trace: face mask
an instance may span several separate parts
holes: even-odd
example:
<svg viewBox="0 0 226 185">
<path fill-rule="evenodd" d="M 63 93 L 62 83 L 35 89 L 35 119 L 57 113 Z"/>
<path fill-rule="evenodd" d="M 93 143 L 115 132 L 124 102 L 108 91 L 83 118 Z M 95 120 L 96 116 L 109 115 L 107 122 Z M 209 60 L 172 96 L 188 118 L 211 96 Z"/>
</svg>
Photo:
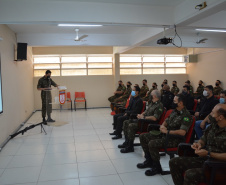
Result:
<svg viewBox="0 0 226 185">
<path fill-rule="evenodd" d="M 225 103 L 225 99 L 224 98 L 220 98 L 219 101 L 222 105 L 223 104 Z"/>
<path fill-rule="evenodd" d="M 163 88 L 164 85 L 162 83 L 161 87 Z"/>
<path fill-rule="evenodd" d="M 167 91 L 165 90 L 163 90 L 164 95 Z"/>
<path fill-rule="evenodd" d="M 47 76 L 47 79 L 50 79 L 50 76 Z"/>
<path fill-rule="evenodd" d="M 131 85 L 127 85 L 127 88 L 131 87 L 129 86 Z"/>
<path fill-rule="evenodd" d="M 216 118 L 211 116 L 210 114 L 208 117 L 208 118 L 211 124 L 216 123 L 217 123 L 217 122 Z"/>
<path fill-rule="evenodd" d="M 177 86 L 175 85 L 177 84 L 173 84 L 173 87 Z"/>
<path fill-rule="evenodd" d="M 202 84 L 199 84 L 200 87 Z"/>
<path fill-rule="evenodd" d="M 131 96 L 135 96 L 136 95 L 135 91 L 132 91 L 131 94 Z"/>
<path fill-rule="evenodd" d="M 178 106 L 178 103 L 174 103 L 175 108 L 179 107 Z"/>
<path fill-rule="evenodd" d="M 155 89 L 155 86 L 152 86 L 153 89 Z"/>
<path fill-rule="evenodd" d="M 186 91 L 182 91 L 182 94 L 186 96 L 188 93 Z"/>
<path fill-rule="evenodd" d="M 119 84 L 119 86 L 122 86 L 122 84 Z"/>
<path fill-rule="evenodd" d="M 217 86 L 219 86 L 219 84 L 217 83 L 214 84 Z"/>
<path fill-rule="evenodd" d="M 142 84 L 145 86 L 145 83 Z"/>
<path fill-rule="evenodd" d="M 207 97 L 208 95 L 208 93 L 205 89 L 203 92 L 203 96 Z"/>
</svg>

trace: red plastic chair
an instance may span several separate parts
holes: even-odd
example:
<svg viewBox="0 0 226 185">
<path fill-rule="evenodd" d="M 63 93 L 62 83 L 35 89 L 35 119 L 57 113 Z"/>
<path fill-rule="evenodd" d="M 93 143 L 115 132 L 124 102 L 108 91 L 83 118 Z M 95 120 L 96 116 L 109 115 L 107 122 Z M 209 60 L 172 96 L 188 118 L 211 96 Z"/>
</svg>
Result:
<svg viewBox="0 0 226 185">
<path fill-rule="evenodd" d="M 85 104 L 85 109 L 87 109 L 86 104 L 85 92 L 75 92 L 75 93 L 74 108 L 76 112 L 76 103 L 80 102 L 84 102 Z"/>
<path fill-rule="evenodd" d="M 66 97 L 66 102 L 71 103 L 71 111 L 72 109 L 72 103 L 71 96 L 70 92 L 67 92 Z"/>
<path fill-rule="evenodd" d="M 193 110 L 195 112 L 198 104 L 198 100 L 196 99 L 194 99 L 194 103 Z"/>
</svg>

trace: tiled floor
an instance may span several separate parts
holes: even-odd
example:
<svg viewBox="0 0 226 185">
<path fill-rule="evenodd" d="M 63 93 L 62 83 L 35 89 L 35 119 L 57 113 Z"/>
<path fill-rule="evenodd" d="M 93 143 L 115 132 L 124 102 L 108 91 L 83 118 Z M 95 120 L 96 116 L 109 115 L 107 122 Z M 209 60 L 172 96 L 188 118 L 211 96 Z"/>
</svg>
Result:
<svg viewBox="0 0 226 185">
<path fill-rule="evenodd" d="M 17 185 L 88 185 L 148 185 L 152 184 L 157 185 L 173 185 L 172 179 L 170 175 L 164 176 L 158 175 L 151 177 L 144 176 L 144 170 L 137 169 L 136 164 L 144 160 L 141 147 L 136 147 L 134 153 L 125 154 L 121 154 L 116 145 L 123 143 L 123 139 L 111 141 L 111 136 L 107 133 L 112 132 L 112 117 L 110 114 L 110 109 L 88 109 L 87 111 L 83 110 L 72 111 L 54 111 L 52 117 L 57 120 L 70 122 L 69 124 L 59 127 L 45 126 L 47 136 L 40 132 L 40 126 L 36 127 L 26 132 L 23 136 L 19 135 L 10 141 L 3 149 L 0 153 L 0 185 L 6 185 L 10 184 Z M 27 123 L 25 126 L 37 123 L 41 121 L 41 112 L 36 112 Z M 168 169 L 169 156 L 161 157 L 161 164 L 164 169 Z M 138 143 L 138 138 L 135 139 Z"/>
</svg>

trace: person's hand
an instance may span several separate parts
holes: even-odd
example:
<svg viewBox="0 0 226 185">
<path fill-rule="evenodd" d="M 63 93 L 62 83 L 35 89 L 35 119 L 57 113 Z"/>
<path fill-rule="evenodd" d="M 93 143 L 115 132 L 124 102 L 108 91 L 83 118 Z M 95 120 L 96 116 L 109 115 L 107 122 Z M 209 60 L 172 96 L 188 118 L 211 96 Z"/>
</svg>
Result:
<svg viewBox="0 0 226 185">
<path fill-rule="evenodd" d="M 195 154 L 199 155 L 200 157 L 204 157 L 208 155 L 208 151 L 204 149 L 199 149 L 201 150 L 195 150 Z"/>
<path fill-rule="evenodd" d="M 198 103 L 200 103 L 200 99 L 198 99 Z"/>
<path fill-rule="evenodd" d="M 127 113 L 125 113 L 124 116 L 127 116 Z"/>
<path fill-rule="evenodd" d="M 200 150 L 201 148 L 201 144 L 199 143 L 193 143 L 193 145 L 191 145 L 191 148 L 195 150 Z"/>
<path fill-rule="evenodd" d="M 160 127 L 161 134 L 162 133 L 167 134 L 168 131 L 166 127 Z"/>
<path fill-rule="evenodd" d="M 201 128 L 204 129 L 205 129 L 205 121 L 203 120 L 200 125 Z"/>
<path fill-rule="evenodd" d="M 139 119 L 143 119 L 144 117 L 144 115 L 142 114 L 138 114 L 137 117 Z"/>
<path fill-rule="evenodd" d="M 161 129 L 166 128 L 164 125 L 161 125 L 160 128 L 160 129 L 163 128 Z"/>
<path fill-rule="evenodd" d="M 195 116 L 198 117 L 199 117 L 199 112 L 195 112 Z"/>
</svg>

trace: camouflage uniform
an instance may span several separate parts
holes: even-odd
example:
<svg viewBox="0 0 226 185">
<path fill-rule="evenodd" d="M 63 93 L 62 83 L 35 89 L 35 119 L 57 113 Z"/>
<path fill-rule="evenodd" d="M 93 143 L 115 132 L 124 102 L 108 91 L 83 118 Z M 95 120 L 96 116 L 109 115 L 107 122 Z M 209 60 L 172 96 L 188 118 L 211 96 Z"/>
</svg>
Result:
<svg viewBox="0 0 226 185">
<path fill-rule="evenodd" d="M 204 87 L 203 85 L 199 86 L 198 86 L 196 91 L 196 93 L 197 91 L 196 96 L 202 96 L 203 95 Z"/>
<path fill-rule="evenodd" d="M 108 101 L 113 102 L 114 102 L 115 99 L 121 96 L 121 94 L 116 94 L 108 98 Z M 122 86 L 118 86 L 118 89 L 117 87 L 116 91 L 120 91 L 125 92 L 126 88 L 123 84 Z"/>
<path fill-rule="evenodd" d="M 198 185 L 200 181 L 201 182 L 205 182 L 205 177 L 204 173 L 203 168 L 202 169 L 204 162 L 209 158 L 207 157 L 176 157 L 178 158 L 171 159 L 169 163 L 170 167 L 171 174 L 175 185 Z M 212 122 L 210 126 L 208 127 L 204 133 L 204 135 L 200 138 L 204 143 L 206 147 L 206 150 L 210 152 L 221 153 L 226 153 L 226 127 L 222 128 L 220 128 L 217 124 Z M 183 175 L 184 171 L 185 173 L 185 178 Z"/>
<path fill-rule="evenodd" d="M 120 97 L 116 99 L 115 99 L 114 103 L 122 102 L 127 101 L 127 100 L 131 94 L 132 88 L 131 87 L 127 87 L 127 88 L 124 94 Z"/>
<path fill-rule="evenodd" d="M 46 111 L 49 116 L 52 111 L 52 100 L 51 91 L 43 91 L 42 89 L 41 93 L 42 105 L 42 117 L 46 117 Z M 55 88 L 57 85 L 51 78 L 47 79 L 44 75 L 43 77 L 39 79 L 38 83 L 37 88 L 51 88 L 51 86 L 52 84 Z"/>
<path fill-rule="evenodd" d="M 193 96 L 193 91 L 194 93 L 193 89 L 193 86 L 190 85 L 190 95 Z"/>
<path fill-rule="evenodd" d="M 139 128 L 138 120 L 127 120 L 123 122 L 123 126 L 124 134 L 127 139 L 131 141 L 134 141 L 136 132 Z M 148 109 L 144 112 L 144 116 L 153 116 L 158 120 L 159 120 L 163 112 L 163 104 L 162 104 L 159 99 L 157 102 L 149 104 Z"/>
<path fill-rule="evenodd" d="M 159 161 L 160 159 L 159 153 L 159 149 L 165 147 L 166 135 L 161 133 L 160 131 L 151 131 L 148 133 L 142 134 L 138 137 L 140 137 L 140 142 L 144 152 L 150 154 L 153 161 Z M 186 108 L 184 108 L 180 111 L 179 112 L 176 108 L 165 121 L 167 124 L 167 130 L 177 130 L 181 129 L 186 131 L 187 132 L 192 124 L 192 120 L 191 116 L 189 112 Z M 177 138 L 170 138 L 168 142 L 168 147 L 177 147 L 178 145 L 181 141 L 181 139 Z"/>
<path fill-rule="evenodd" d="M 145 97 L 148 91 L 149 91 L 149 87 L 147 85 L 143 85 L 140 90 L 140 94 L 139 94 L 141 98 Z"/>
<path fill-rule="evenodd" d="M 171 89 L 171 91 L 174 95 L 178 94 L 180 90 L 177 86 L 173 86 Z"/>
<path fill-rule="evenodd" d="M 213 92 L 214 95 L 220 95 L 220 93 L 223 89 L 219 86 L 215 86 L 217 87 L 214 87 Z"/>
<path fill-rule="evenodd" d="M 150 95 L 153 90 L 159 90 L 156 88 L 151 88 L 148 92 L 145 97 L 142 98 L 143 101 L 149 101 Z"/>
</svg>

